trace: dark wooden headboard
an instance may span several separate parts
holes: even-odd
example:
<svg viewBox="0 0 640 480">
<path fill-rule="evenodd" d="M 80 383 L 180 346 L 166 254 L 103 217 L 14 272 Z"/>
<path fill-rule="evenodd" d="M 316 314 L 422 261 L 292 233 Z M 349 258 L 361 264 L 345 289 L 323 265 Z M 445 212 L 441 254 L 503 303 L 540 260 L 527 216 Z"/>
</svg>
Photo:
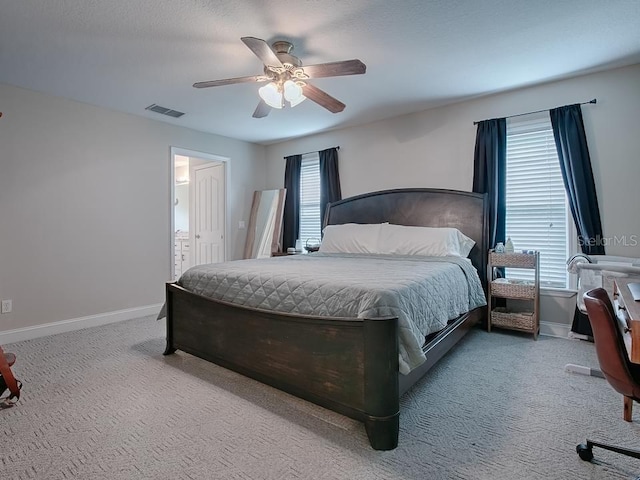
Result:
<svg viewBox="0 0 640 480">
<path fill-rule="evenodd" d="M 478 271 L 483 287 L 486 282 L 486 272 L 488 248 L 488 207 L 485 194 L 440 189 L 408 188 L 373 192 L 351 197 L 328 205 L 325 214 L 323 227 L 327 225 L 350 223 L 371 224 L 387 222 L 399 225 L 437 227 L 455 227 L 476 242 L 469 256 L 470 259 Z"/>
</svg>

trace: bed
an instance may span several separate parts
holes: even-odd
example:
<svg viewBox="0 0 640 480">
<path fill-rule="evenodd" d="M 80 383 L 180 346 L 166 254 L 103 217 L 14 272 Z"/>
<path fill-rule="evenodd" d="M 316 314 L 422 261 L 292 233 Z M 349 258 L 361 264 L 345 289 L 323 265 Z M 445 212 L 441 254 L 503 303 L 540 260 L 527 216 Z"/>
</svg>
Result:
<svg viewBox="0 0 640 480">
<path fill-rule="evenodd" d="M 422 358 L 405 374 L 401 373 L 404 349 L 399 339 L 403 333 L 404 320 L 397 310 L 373 310 L 371 315 L 330 316 L 312 315 L 298 311 L 271 311 L 261 303 L 240 306 L 222 297 L 215 299 L 206 296 L 185 280 L 166 285 L 167 356 L 178 349 L 215 363 L 327 408 L 363 422 L 372 448 L 389 451 L 398 445 L 400 396 L 418 380 L 486 314 L 486 308 L 479 306 L 448 320 L 419 347 Z M 475 267 L 481 287 L 486 289 L 487 211 L 485 196 L 474 193 L 435 189 L 395 189 L 364 194 L 330 204 L 325 215 L 325 226 L 349 224 L 389 224 L 428 227 L 454 227 L 475 242 L 467 261 Z M 334 268 L 324 266 L 321 256 L 314 253 L 302 258 L 285 257 L 254 261 L 269 270 L 269 262 L 285 267 L 291 263 L 306 263 L 313 272 Z M 352 261 L 342 257 L 338 262 Z M 229 262 L 234 267 L 242 262 Z M 401 263 L 412 262 L 404 258 Z"/>
</svg>

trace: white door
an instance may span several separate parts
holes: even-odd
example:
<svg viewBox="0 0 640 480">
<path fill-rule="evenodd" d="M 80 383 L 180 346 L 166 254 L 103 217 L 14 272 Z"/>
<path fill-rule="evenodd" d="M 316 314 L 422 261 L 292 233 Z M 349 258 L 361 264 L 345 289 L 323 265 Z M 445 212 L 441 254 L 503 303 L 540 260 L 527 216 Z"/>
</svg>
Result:
<svg viewBox="0 0 640 480">
<path fill-rule="evenodd" d="M 224 162 L 210 163 L 194 167 L 194 179 L 192 187 L 194 191 L 194 215 L 193 230 L 194 234 L 191 252 L 194 265 L 221 262 L 225 260 L 224 236 L 225 214 L 225 167 Z"/>
</svg>

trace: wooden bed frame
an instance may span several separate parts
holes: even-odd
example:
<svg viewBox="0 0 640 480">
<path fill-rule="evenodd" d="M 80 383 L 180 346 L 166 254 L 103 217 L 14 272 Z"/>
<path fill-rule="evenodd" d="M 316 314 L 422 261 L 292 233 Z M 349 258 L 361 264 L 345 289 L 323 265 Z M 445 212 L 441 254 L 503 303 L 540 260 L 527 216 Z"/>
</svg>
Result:
<svg viewBox="0 0 640 480">
<path fill-rule="evenodd" d="M 398 373 L 398 347 L 397 318 L 374 318 L 370 319 L 317 317 L 275 313 L 213 300 L 190 292 L 173 283 L 166 285 L 167 335 L 166 355 L 174 353 L 178 349 L 215 363 L 327 408 L 363 422 L 372 447 L 378 450 L 393 450 L 398 444 L 399 418 L 399 398 L 478 322 L 486 316 L 486 308 L 477 308 L 453 321 L 423 346 L 427 361 L 405 376 Z M 356 196 L 328 205 L 324 224 L 363 223 L 389 223 L 414 226 L 455 227 L 474 240 L 476 244 L 469 257 L 475 266 L 485 287 L 488 244 L 487 211 L 485 195 L 458 191 L 433 189 L 395 189 Z"/>
</svg>

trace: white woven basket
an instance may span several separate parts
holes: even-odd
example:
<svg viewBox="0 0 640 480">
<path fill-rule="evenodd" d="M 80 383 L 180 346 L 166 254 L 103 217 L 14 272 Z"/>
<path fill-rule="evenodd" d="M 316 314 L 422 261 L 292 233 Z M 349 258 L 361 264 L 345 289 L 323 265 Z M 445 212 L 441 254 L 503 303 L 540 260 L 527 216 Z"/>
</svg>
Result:
<svg viewBox="0 0 640 480">
<path fill-rule="evenodd" d="M 514 312 L 502 307 L 498 307 L 491 311 L 491 320 L 492 326 L 503 327 L 514 329 L 519 329 L 529 331 L 535 327 L 535 317 L 533 312 Z"/>
</svg>

